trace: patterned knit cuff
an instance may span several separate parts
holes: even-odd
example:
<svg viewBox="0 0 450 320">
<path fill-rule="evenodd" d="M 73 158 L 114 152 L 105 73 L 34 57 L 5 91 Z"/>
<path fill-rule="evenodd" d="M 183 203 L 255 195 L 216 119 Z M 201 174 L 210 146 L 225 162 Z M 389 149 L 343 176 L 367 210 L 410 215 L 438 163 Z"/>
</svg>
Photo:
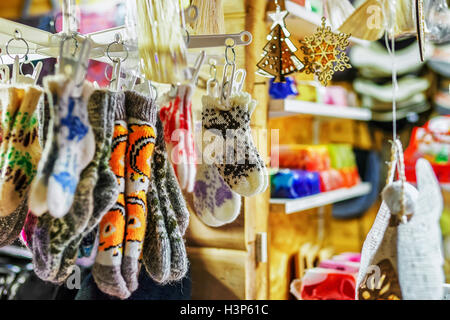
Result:
<svg viewBox="0 0 450 320">
<path fill-rule="evenodd" d="M 114 111 L 115 113 L 115 120 L 121 120 L 125 121 L 126 120 L 125 101 L 125 94 L 122 92 L 118 92 L 115 97 L 116 99 L 116 103 Z"/>
<path fill-rule="evenodd" d="M 128 117 L 132 117 L 149 123 L 150 125 L 154 127 L 156 122 L 156 117 L 157 109 L 156 104 L 154 100 L 139 93 L 134 91 L 126 91 L 125 95 L 126 113 Z"/>
</svg>

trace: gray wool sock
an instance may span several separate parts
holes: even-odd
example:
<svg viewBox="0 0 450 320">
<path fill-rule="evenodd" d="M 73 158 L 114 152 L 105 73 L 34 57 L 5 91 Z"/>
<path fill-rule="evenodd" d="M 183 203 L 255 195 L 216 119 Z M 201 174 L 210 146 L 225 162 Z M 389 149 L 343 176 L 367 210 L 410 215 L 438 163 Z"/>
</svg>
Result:
<svg viewBox="0 0 450 320">
<path fill-rule="evenodd" d="M 184 235 L 187 228 L 189 224 L 189 211 L 177 178 L 174 170 L 173 166 L 169 166 L 165 172 L 165 174 L 167 185 L 167 191 L 171 203 L 174 208 L 175 213 L 181 233 Z M 155 146 L 155 153 L 158 153 L 158 157 L 161 157 L 160 163 L 169 163 L 168 155 L 165 144 L 157 141 L 157 143 Z M 158 116 L 156 125 L 156 129 L 158 133 L 164 131 L 163 125 Z"/>
<path fill-rule="evenodd" d="M 99 160 L 98 169 L 98 178 L 93 191 L 93 209 L 86 226 L 82 232 L 77 234 L 77 237 L 68 245 L 63 254 L 59 271 L 56 277 L 56 282 L 61 283 L 67 279 L 73 271 L 73 267 L 78 256 L 78 250 L 84 238 L 93 231 L 98 225 L 103 217 L 111 208 L 115 203 L 119 193 L 119 188 L 116 177 L 109 166 L 109 162 L 111 151 L 112 140 L 114 129 L 114 111 L 118 104 L 123 104 L 124 97 L 123 93 L 104 92 L 105 96 L 104 101 L 106 109 L 106 120 L 102 129 L 104 136 L 104 143 Z"/>
<path fill-rule="evenodd" d="M 161 284 L 166 283 L 170 275 L 171 265 L 171 252 L 169 236 L 168 236 L 165 225 L 164 217 L 161 210 L 158 195 L 158 190 L 155 181 L 157 174 L 152 164 L 153 173 L 150 182 L 150 186 L 147 195 L 147 203 L 149 211 L 147 222 L 147 226 L 143 249 L 143 263 L 147 272 L 153 280 Z"/>
<path fill-rule="evenodd" d="M 169 195 L 167 175 L 173 167 L 168 160 L 164 141 L 163 130 L 160 130 L 155 145 L 155 149 L 152 166 L 154 169 L 156 187 L 158 191 L 158 197 L 161 211 L 164 217 L 165 226 L 169 239 L 170 243 L 171 263 L 170 274 L 167 280 L 170 281 L 174 281 L 182 279 L 185 275 L 188 269 L 188 262 L 186 250 L 182 232 L 179 226 L 177 216 L 180 215 L 176 213 L 180 208 L 174 206 Z M 163 127 L 158 116 L 157 123 L 157 129 Z"/>
<path fill-rule="evenodd" d="M 111 125 L 111 110 L 110 95 L 105 91 L 97 90 L 90 97 L 87 108 L 89 116 L 89 120 L 92 127 L 95 138 L 95 152 L 94 157 L 87 167 L 82 172 L 80 178 L 74 197 L 74 201 L 68 213 L 63 218 L 54 218 L 50 214 L 46 213 L 39 218 L 33 238 L 33 251 L 40 254 L 35 254 L 34 260 L 38 266 L 35 271 L 38 276 L 45 280 L 59 283 L 57 275 L 66 249 L 72 242 L 79 238 L 81 233 L 86 229 L 95 208 L 95 187 L 100 175 L 102 157 L 105 152 L 110 146 L 111 137 L 105 128 Z M 45 241 L 41 238 L 46 237 Z"/>
<path fill-rule="evenodd" d="M 28 202 L 27 195 L 21 202 L 18 208 L 11 214 L 5 217 L 0 217 L 0 247 L 9 245 L 15 241 L 18 237 L 24 225 L 28 210 L 27 202 Z"/>
<path fill-rule="evenodd" d="M 173 166 L 168 166 L 166 172 L 166 176 L 167 190 L 171 203 L 174 208 L 175 213 L 180 231 L 183 236 L 188 228 L 189 222 L 189 211 L 181 189 L 174 171 Z M 168 162 L 168 159 L 165 160 Z"/>
</svg>

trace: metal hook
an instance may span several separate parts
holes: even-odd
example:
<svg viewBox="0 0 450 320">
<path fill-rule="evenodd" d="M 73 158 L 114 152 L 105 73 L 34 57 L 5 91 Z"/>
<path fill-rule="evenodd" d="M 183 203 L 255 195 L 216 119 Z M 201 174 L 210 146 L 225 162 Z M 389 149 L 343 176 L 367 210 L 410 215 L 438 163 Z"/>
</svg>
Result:
<svg viewBox="0 0 450 320">
<path fill-rule="evenodd" d="M 190 35 L 187 29 L 185 27 L 184 31 L 185 30 L 186 35 L 186 39 L 185 43 L 186 41 L 186 45 L 188 48 L 190 41 Z"/>
<path fill-rule="evenodd" d="M 29 46 L 27 42 L 23 37 L 22 39 L 21 33 L 20 31 L 16 29 L 15 32 L 14 37 L 9 40 L 6 45 L 6 52 L 8 56 L 12 59 L 14 59 L 14 57 L 10 54 L 9 49 L 10 43 L 13 41 L 21 41 L 25 43 L 26 47 L 26 53 L 21 57 L 18 58 L 21 59 L 22 59 L 28 56 L 29 50 Z"/>
<path fill-rule="evenodd" d="M 115 37 L 115 41 L 111 42 L 107 47 L 106 52 L 105 52 L 108 58 L 114 63 L 119 61 L 120 59 L 120 62 L 124 62 L 128 58 L 129 54 L 128 48 L 124 45 L 120 34 L 118 33 L 116 33 Z M 110 54 L 110 50 L 113 45 L 122 45 L 125 50 L 126 55 L 123 59 L 119 58 L 112 58 Z"/>
<path fill-rule="evenodd" d="M 30 64 L 32 66 L 32 70 L 31 74 L 33 74 L 35 70 L 35 66 L 29 59 L 28 61 L 28 56 L 25 56 L 25 60 L 24 61 L 20 63 L 19 68 L 20 74 L 24 75 L 24 73 L 22 69 L 24 64 Z"/>
</svg>

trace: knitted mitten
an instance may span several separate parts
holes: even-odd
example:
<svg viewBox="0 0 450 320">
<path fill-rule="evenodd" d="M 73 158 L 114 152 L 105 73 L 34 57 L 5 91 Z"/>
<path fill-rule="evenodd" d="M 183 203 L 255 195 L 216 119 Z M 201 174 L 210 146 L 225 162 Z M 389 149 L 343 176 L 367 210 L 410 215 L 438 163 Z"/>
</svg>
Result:
<svg viewBox="0 0 450 320">
<path fill-rule="evenodd" d="M 230 108 L 223 110 L 219 99 L 209 96 L 202 97 L 203 107 L 202 117 L 203 127 L 206 135 L 213 140 L 211 145 L 206 146 L 203 150 L 203 160 L 207 164 L 214 164 L 218 169 L 225 182 L 229 185 L 232 190 L 241 195 L 246 196 L 250 196 L 262 192 L 264 187 L 267 173 L 264 165 L 263 167 L 255 147 L 252 141 L 250 125 L 250 118 L 255 106 L 251 99 L 250 95 L 246 93 L 240 93 L 230 98 Z"/>
<path fill-rule="evenodd" d="M 95 146 L 94 136 L 88 119 L 87 102 L 91 92 L 83 90 L 83 97 L 70 97 L 74 83 L 70 80 L 61 83 L 53 84 L 57 86 L 56 92 L 60 97 L 57 105 L 52 106 L 58 109 L 54 126 L 57 145 L 57 157 L 53 165 L 50 177 L 48 179 L 47 201 L 49 213 L 54 217 L 59 218 L 67 214 L 73 202 L 74 196 L 82 170 L 89 164 L 93 157 Z"/>
<path fill-rule="evenodd" d="M 191 99 L 192 93 L 192 86 L 188 85 L 181 85 L 176 88 L 176 96 L 172 98 L 167 94 L 165 95 L 160 112 L 160 116 L 164 126 L 164 137 L 166 142 L 170 160 L 173 164 L 181 188 L 192 193 L 195 180 L 196 162 L 196 157 L 194 145 L 192 125 L 192 103 Z"/>
<path fill-rule="evenodd" d="M 128 144 L 126 156 L 126 173 L 125 196 L 127 217 L 124 254 L 122 265 L 122 274 L 127 284 L 129 291 L 132 292 L 136 290 L 138 286 L 139 262 L 141 255 L 143 242 L 145 235 L 147 216 L 147 195 L 151 170 L 151 161 L 156 137 L 155 126 L 157 108 L 155 102 L 135 92 L 127 91 L 125 101 L 128 123 Z"/>
<path fill-rule="evenodd" d="M 197 168 L 197 173 L 193 196 L 193 203 L 195 212 L 202 222 L 211 227 L 218 227 L 234 221 L 240 213 L 241 203 L 241 196 L 232 191 L 228 185 L 224 181 L 217 169 L 214 165 L 201 164 Z"/>
<path fill-rule="evenodd" d="M 109 163 L 116 177 L 119 189 L 119 194 L 114 205 L 102 219 L 100 223 L 99 245 L 95 263 L 92 270 L 93 277 L 100 290 L 104 293 L 124 299 L 128 298 L 131 294 L 121 273 L 121 266 L 123 254 L 123 245 L 125 233 L 126 216 L 125 205 L 125 157 L 127 148 L 128 132 L 126 121 L 126 114 L 123 103 L 117 105 L 115 112 L 115 122 L 114 133 L 111 156 Z"/>
<path fill-rule="evenodd" d="M 4 155 L 0 181 L 0 217 L 9 215 L 15 211 L 18 207 L 28 191 L 30 184 L 36 173 L 42 150 L 38 140 L 38 126 L 35 111 L 42 94 L 42 90 L 36 87 L 30 87 L 26 88 L 19 107 L 12 123 L 5 123 L 5 137 L 3 144 L 9 144 Z M 14 104 L 6 110 L 4 117 L 7 117 L 9 112 L 13 110 L 16 99 L 10 101 Z"/>
</svg>

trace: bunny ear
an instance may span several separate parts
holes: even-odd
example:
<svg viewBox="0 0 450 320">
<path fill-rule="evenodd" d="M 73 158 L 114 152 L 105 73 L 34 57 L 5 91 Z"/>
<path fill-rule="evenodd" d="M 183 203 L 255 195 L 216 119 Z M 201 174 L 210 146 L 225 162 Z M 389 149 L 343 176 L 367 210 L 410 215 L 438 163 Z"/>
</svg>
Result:
<svg viewBox="0 0 450 320">
<path fill-rule="evenodd" d="M 434 172 L 430 164 L 427 160 L 423 159 L 419 159 L 416 164 L 416 170 L 417 182 L 419 191 L 418 208 L 421 212 L 421 214 L 432 214 L 439 218 L 442 212 L 443 208 L 443 201 L 439 183 L 438 182 Z"/>
</svg>

